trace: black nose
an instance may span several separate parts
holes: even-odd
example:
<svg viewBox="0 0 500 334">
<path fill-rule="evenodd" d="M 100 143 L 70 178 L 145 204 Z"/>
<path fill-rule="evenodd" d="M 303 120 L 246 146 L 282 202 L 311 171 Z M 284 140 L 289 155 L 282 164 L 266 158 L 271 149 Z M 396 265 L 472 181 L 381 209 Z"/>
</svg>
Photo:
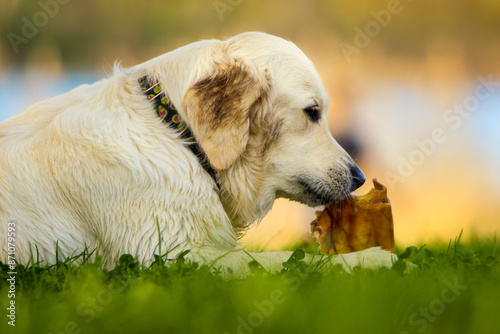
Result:
<svg viewBox="0 0 500 334">
<path fill-rule="evenodd" d="M 365 176 L 361 170 L 355 165 L 350 165 L 351 179 L 351 187 L 350 191 L 353 191 L 360 187 L 364 184 L 366 179 Z"/>
</svg>

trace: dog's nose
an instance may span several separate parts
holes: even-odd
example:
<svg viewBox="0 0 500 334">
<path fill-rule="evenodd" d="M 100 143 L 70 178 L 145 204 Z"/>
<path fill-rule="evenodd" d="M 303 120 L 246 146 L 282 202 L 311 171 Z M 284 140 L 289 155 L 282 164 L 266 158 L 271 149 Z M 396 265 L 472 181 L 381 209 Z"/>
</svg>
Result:
<svg viewBox="0 0 500 334">
<path fill-rule="evenodd" d="M 366 178 L 362 171 L 360 170 L 358 166 L 354 165 L 350 165 L 351 179 L 351 187 L 350 191 L 353 191 L 362 186 L 365 182 Z"/>
</svg>

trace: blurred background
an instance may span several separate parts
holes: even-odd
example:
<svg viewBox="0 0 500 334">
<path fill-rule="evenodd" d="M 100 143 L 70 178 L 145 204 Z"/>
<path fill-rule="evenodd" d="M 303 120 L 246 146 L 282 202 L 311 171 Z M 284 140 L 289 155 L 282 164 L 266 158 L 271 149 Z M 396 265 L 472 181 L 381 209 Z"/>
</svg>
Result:
<svg viewBox="0 0 500 334">
<path fill-rule="evenodd" d="M 383 1 L 285 0 L 144 1 L 50 0 L 33 1 L 1 0 L 0 9 L 0 121 L 19 113 L 33 103 L 65 92 L 82 83 L 90 83 L 110 74 L 116 59 L 124 66 L 131 66 L 200 39 L 221 39 L 250 30 L 262 31 L 289 39 L 299 46 L 314 63 L 330 96 L 329 123 L 332 134 L 352 154 L 367 176 L 368 181 L 356 194 L 365 194 L 372 186 L 371 179 L 376 178 L 388 187 L 393 209 L 397 245 L 405 246 L 412 243 L 454 238 L 463 227 L 465 235 L 475 234 L 491 238 L 500 228 L 500 2 L 491 0 L 400 0 Z M 309 239 L 309 223 L 314 217 L 314 209 L 284 200 L 278 200 L 273 209 L 263 221 L 250 230 L 244 241 L 251 249 L 274 250 Z"/>
</svg>

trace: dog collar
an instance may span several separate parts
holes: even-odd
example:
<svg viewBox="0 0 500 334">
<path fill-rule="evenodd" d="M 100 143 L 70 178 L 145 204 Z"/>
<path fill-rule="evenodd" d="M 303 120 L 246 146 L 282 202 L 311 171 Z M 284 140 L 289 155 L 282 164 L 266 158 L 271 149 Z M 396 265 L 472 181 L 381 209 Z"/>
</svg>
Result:
<svg viewBox="0 0 500 334">
<path fill-rule="evenodd" d="M 212 168 L 206 155 L 205 155 L 196 141 L 191 130 L 182 119 L 177 110 L 172 102 L 162 89 L 159 83 L 153 80 L 146 75 L 138 79 L 139 84 L 145 94 L 154 105 L 158 116 L 171 128 L 181 133 L 181 138 L 185 139 L 188 147 L 191 151 L 198 159 L 201 165 L 212 178 L 220 189 L 220 188 L 216 175 L 216 171 Z"/>
</svg>

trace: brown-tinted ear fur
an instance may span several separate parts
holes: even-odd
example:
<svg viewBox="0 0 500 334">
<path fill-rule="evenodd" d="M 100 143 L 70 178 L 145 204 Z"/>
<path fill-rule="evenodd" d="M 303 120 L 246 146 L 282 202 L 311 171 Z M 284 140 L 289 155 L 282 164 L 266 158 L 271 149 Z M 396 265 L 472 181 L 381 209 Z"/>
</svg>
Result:
<svg viewBox="0 0 500 334">
<path fill-rule="evenodd" d="M 214 62 L 214 73 L 208 77 L 197 82 L 187 91 L 183 99 L 184 109 L 190 126 L 198 142 L 208 158 L 213 168 L 217 170 L 224 170 L 231 166 L 245 150 L 248 142 L 250 129 L 250 119 L 259 116 L 253 115 L 259 112 L 266 100 L 269 86 L 267 73 L 261 73 L 259 79 L 259 73 L 239 59 L 227 57 L 220 57 L 225 60 Z"/>
</svg>

